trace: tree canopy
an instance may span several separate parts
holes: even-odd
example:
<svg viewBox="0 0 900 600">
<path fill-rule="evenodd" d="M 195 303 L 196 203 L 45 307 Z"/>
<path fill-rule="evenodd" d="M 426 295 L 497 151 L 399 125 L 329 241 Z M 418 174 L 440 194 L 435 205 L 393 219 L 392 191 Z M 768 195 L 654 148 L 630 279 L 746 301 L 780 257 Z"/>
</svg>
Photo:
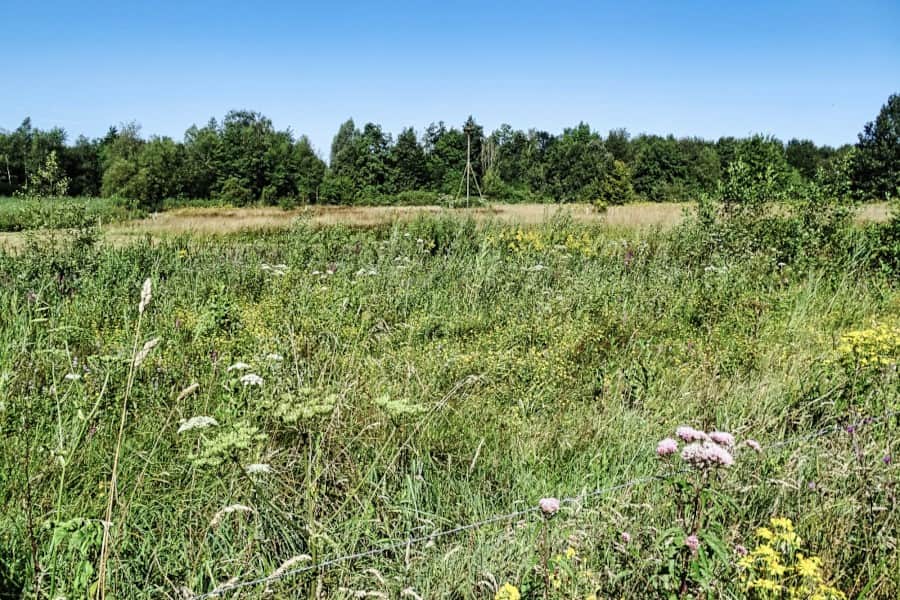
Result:
<svg viewBox="0 0 900 600">
<path fill-rule="evenodd" d="M 633 136 L 623 129 L 611 129 L 606 136 L 582 122 L 557 134 L 536 130 L 518 130 L 505 123 L 489 134 L 472 116 L 457 128 L 437 121 L 420 132 L 407 126 L 395 137 L 376 123 L 366 123 L 360 128 L 351 118 L 340 125 L 333 139 L 327 165 L 305 136 L 275 128 L 271 120 L 257 112 L 241 110 L 187 129 L 182 140 L 157 136 L 143 137 L 136 122 L 113 127 L 100 139 L 78 138 L 70 145 L 62 128 L 39 130 L 27 118 L 13 131 L 0 130 L 0 195 L 40 191 L 59 194 L 119 196 L 156 210 L 166 198 L 205 199 L 238 205 L 254 203 L 292 205 L 300 203 L 390 203 L 411 192 L 428 202 L 456 193 L 462 180 L 469 140 L 474 170 L 488 196 L 495 200 L 622 203 L 635 199 L 655 201 L 692 200 L 717 191 L 734 164 L 750 177 L 764 177 L 772 194 L 784 195 L 811 181 L 829 190 L 866 199 L 887 199 L 900 190 L 900 95 L 892 95 L 873 121 L 865 124 L 855 148 L 819 146 L 810 140 L 792 139 L 786 143 L 771 136 L 724 137 L 717 140 L 644 134 Z"/>
</svg>

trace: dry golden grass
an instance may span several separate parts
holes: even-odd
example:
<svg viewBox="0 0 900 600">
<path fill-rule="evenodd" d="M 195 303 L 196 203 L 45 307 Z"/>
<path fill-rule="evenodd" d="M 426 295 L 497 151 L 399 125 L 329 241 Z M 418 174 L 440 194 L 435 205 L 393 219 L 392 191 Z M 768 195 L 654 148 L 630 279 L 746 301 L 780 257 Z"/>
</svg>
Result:
<svg viewBox="0 0 900 600">
<path fill-rule="evenodd" d="M 442 214 L 469 215 L 480 221 L 495 219 L 528 225 L 542 223 L 557 215 L 567 215 L 579 221 L 603 222 L 612 226 L 635 227 L 658 226 L 671 226 L 679 223 L 688 204 L 670 203 L 638 203 L 612 207 L 604 214 L 599 214 L 586 204 L 553 205 L 549 204 L 500 204 L 468 209 L 451 209 L 435 206 L 398 207 L 316 206 L 287 211 L 274 207 L 252 208 L 188 208 L 172 210 L 144 219 L 111 225 L 106 231 L 117 236 L 171 233 L 223 234 L 251 230 L 281 229 L 288 227 L 298 218 L 320 225 L 344 224 L 358 226 L 371 226 L 411 219 L 423 214 L 438 215 Z"/>
<path fill-rule="evenodd" d="M 373 207 L 351 206 L 313 206 L 286 211 L 276 207 L 242 208 L 186 208 L 170 210 L 144 219 L 112 224 L 103 228 L 105 238 L 112 243 L 123 243 L 137 236 L 148 234 L 154 237 L 183 234 L 202 235 L 217 235 L 251 231 L 278 230 L 288 228 L 299 218 L 320 225 L 343 224 L 366 227 L 406 220 L 425 214 L 438 215 L 442 214 L 469 215 L 480 221 L 494 220 L 531 225 L 543 223 L 557 215 L 567 215 L 578 221 L 602 223 L 611 227 L 639 229 L 659 227 L 664 229 L 677 225 L 693 203 L 634 203 L 626 205 L 610 207 L 606 213 L 596 213 L 589 204 L 496 204 L 485 207 L 462 209 L 451 209 L 435 206 L 400 207 L 396 206 Z M 859 222 L 884 222 L 891 216 L 888 204 L 866 204 L 859 208 L 856 217 Z M 25 241 L 22 233 L 0 233 L 0 248 L 13 249 L 21 247 Z"/>
</svg>

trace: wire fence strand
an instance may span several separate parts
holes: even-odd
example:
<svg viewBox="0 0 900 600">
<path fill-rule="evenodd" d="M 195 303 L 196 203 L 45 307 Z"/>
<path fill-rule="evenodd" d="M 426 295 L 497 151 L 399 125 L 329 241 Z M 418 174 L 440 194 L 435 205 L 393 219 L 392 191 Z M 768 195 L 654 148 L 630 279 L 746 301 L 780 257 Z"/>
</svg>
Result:
<svg viewBox="0 0 900 600">
<path fill-rule="evenodd" d="M 252 579 L 222 585 L 209 592 L 189 596 L 190 600 L 201 600 L 222 596 L 226 593 L 249 587 L 270 583 L 304 573 L 325 570 L 335 565 L 380 555 L 468 531 L 475 530 L 490 524 L 508 521 L 541 511 L 540 507 L 535 505 L 527 508 L 502 514 L 495 514 L 484 519 L 433 533 L 408 538 L 385 545 L 354 553 L 339 556 L 316 563 L 290 569 L 279 573 Z M 803 441 L 814 439 L 841 432 L 853 434 L 860 429 L 886 423 L 892 418 L 900 415 L 900 410 L 892 410 L 875 417 L 866 417 L 848 424 L 839 424 L 823 428 L 809 433 L 792 436 L 765 446 L 766 451 L 778 449 Z M 561 504 L 573 504 L 651 482 L 670 480 L 674 475 L 655 475 L 636 478 L 617 484 L 602 487 L 560 499 Z"/>
</svg>

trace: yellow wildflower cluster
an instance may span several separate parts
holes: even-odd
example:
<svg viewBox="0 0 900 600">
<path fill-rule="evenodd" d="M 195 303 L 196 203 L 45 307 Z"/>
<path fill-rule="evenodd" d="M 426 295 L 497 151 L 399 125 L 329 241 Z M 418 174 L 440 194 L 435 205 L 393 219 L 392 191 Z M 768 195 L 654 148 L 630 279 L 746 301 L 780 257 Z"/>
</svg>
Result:
<svg viewBox="0 0 900 600">
<path fill-rule="evenodd" d="M 504 583 L 499 589 L 495 595 L 495 600 L 520 600 L 521 596 L 517 587 L 509 583 Z"/>
<path fill-rule="evenodd" d="M 786 518 L 773 517 L 770 521 L 771 527 L 762 527 L 757 530 L 756 535 L 761 540 L 759 545 L 740 560 L 738 564 L 743 570 L 743 580 L 750 597 L 763 599 L 778 598 L 821 600 L 841 600 L 846 597 L 842 592 L 827 584 L 822 569 L 822 560 L 817 556 L 806 557 L 801 550 L 802 541 L 795 532 L 792 522 Z"/>
<path fill-rule="evenodd" d="M 900 361 L 900 324 L 880 324 L 868 329 L 850 331 L 842 335 L 838 349 L 841 363 L 849 367 L 877 367 L 895 365 Z"/>
</svg>

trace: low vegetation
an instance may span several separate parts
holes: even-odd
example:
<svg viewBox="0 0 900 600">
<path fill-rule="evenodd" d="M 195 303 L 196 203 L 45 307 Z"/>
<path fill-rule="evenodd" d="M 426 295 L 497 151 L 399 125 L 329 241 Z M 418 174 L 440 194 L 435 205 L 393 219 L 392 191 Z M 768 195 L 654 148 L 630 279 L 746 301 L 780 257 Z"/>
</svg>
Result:
<svg viewBox="0 0 900 600">
<path fill-rule="evenodd" d="M 232 234 L 212 240 L 184 235 L 111 247 L 82 231 L 0 256 L 0 458 L 0 584 L 6 596 L 180 598 L 217 591 L 226 597 L 583 598 L 619 597 L 896 598 L 900 592 L 897 444 L 900 343 L 900 220 L 854 227 L 841 204 L 811 195 L 803 202 L 772 210 L 748 182 L 731 187 L 753 210 L 707 202 L 690 219 L 666 231 L 623 229 L 561 217 L 535 225 L 432 216 L 367 227 L 321 226 L 301 218 L 287 230 Z M 284 576 L 293 570 L 386 546 L 393 549 Z M 274 574 L 280 577 L 234 590 L 233 585 Z M 480 525 L 429 540 L 429 535 L 474 523 Z"/>
</svg>

